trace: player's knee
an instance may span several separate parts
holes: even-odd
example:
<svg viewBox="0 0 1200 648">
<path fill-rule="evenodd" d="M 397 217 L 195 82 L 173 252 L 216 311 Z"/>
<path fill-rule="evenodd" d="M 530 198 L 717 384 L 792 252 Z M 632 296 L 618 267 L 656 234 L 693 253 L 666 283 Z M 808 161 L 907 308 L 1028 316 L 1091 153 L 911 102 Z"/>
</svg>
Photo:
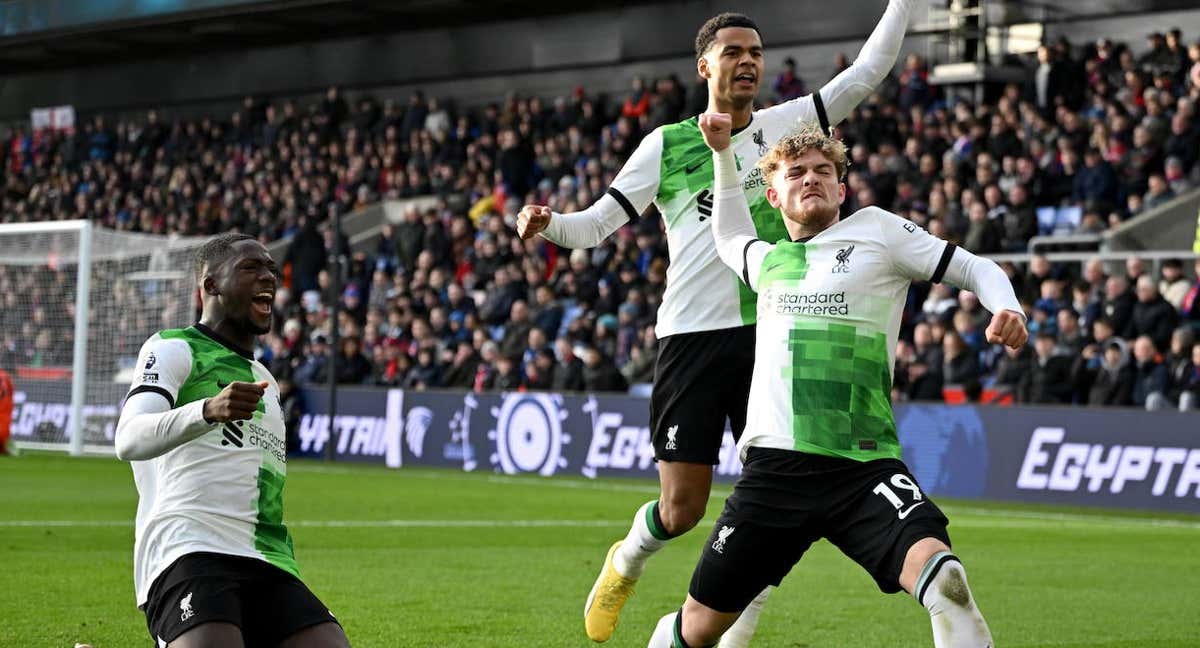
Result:
<svg viewBox="0 0 1200 648">
<path fill-rule="evenodd" d="M 689 599 L 685 604 L 681 613 L 680 624 L 681 635 L 686 643 L 690 648 L 697 648 L 713 646 L 719 642 L 723 633 L 727 630 L 731 622 L 727 622 L 720 614 Z"/>
<path fill-rule="evenodd" d="M 704 517 L 707 501 L 707 497 L 699 498 L 691 494 L 674 494 L 671 496 L 662 498 L 659 502 L 659 514 L 667 532 L 672 536 L 678 536 L 694 528 Z"/>
</svg>

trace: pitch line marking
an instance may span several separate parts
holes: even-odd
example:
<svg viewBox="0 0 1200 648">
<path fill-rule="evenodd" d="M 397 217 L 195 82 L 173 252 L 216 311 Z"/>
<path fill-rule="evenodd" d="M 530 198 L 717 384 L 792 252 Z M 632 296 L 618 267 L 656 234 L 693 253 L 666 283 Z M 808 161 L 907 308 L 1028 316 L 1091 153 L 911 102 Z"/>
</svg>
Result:
<svg viewBox="0 0 1200 648">
<path fill-rule="evenodd" d="M 1017 516 L 1007 517 L 986 509 L 960 509 L 952 523 L 955 527 L 972 528 L 1040 528 L 1091 531 L 1100 526 L 1108 530 L 1200 530 L 1200 522 L 1176 520 L 1104 517 L 1063 514 L 1041 514 L 1034 512 L 1018 512 Z M 298 527 L 352 528 L 621 528 L 629 526 L 627 520 L 566 520 L 544 519 L 516 520 L 431 520 L 409 519 L 373 520 L 302 520 L 289 521 L 287 526 Z M 16 528 L 133 527 L 133 520 L 0 520 L 0 527 Z"/>
</svg>

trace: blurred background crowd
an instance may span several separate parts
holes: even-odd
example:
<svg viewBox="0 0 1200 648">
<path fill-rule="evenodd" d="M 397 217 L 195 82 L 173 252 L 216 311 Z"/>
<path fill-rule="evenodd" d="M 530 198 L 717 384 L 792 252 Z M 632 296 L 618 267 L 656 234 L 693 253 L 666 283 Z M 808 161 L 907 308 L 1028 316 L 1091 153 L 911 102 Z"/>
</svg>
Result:
<svg viewBox="0 0 1200 648">
<path fill-rule="evenodd" d="M 329 353 L 338 353 L 337 382 L 425 389 L 620 391 L 652 381 L 657 345 L 653 326 L 669 263 L 662 220 L 649 212 L 593 250 L 563 250 L 542 239 L 519 241 L 511 228 L 523 203 L 547 204 L 560 213 L 585 208 L 602 194 L 646 132 L 704 111 L 708 95 L 702 80 L 633 78 L 627 95 L 605 97 L 578 86 L 570 95 L 549 99 L 511 95 L 487 105 L 455 106 L 415 91 L 406 101 L 345 94 L 333 86 L 316 102 L 248 97 L 235 113 L 180 120 L 154 110 L 139 118 L 92 117 L 70 134 L 14 128 L 0 153 L 0 214 L 15 222 L 85 218 L 116 230 L 190 236 L 238 229 L 270 242 L 287 238 L 287 288 L 277 295 L 276 324 L 258 352 L 277 378 L 304 383 L 328 380 Z M 928 81 L 926 63 L 913 55 L 838 129 L 851 153 L 846 213 L 872 204 L 891 210 L 976 253 L 1024 252 L 1036 235 L 1103 232 L 1200 184 L 1200 46 L 1174 31 L 1152 34 L 1143 48 L 1105 40 L 1077 45 L 1060 38 L 1026 62 L 1028 77 L 985 105 L 948 99 Z M 982 339 L 987 317 L 974 295 L 945 286 L 913 285 L 897 353 L 896 400 L 941 400 L 946 386 L 961 386 L 969 399 L 986 391 L 1012 395 L 1020 402 L 1191 408 L 1200 389 L 1200 282 L 1189 279 L 1190 262 L 1055 265 L 1036 255 L 1027 265 L 1004 264 L 1029 315 L 1032 345 L 1020 352 L 1005 352 Z M 5 269 L 0 261 L 0 294 L 7 296 L 0 360 L 32 367 L 70 362 L 49 352 L 47 320 L 70 325 L 62 271 Z M 427 208 L 408 202 L 399 221 L 386 225 L 373 249 L 354 251 L 331 231 L 330 220 L 378 202 L 433 196 Z M 827 79 L 800 79 L 790 59 L 762 94 L 771 105 L 817 90 Z M 333 302 L 339 302 L 339 348 L 330 350 Z M 341 290 L 334 293 L 330 259 L 343 256 Z M 830 78 L 849 65 L 842 55 L 830 68 Z"/>
</svg>

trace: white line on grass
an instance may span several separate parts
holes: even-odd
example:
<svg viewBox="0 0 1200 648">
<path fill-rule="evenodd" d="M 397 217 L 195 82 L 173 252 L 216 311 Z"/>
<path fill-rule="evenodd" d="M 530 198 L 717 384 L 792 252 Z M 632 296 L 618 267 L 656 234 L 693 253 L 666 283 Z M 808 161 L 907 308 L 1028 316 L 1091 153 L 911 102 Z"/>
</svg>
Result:
<svg viewBox="0 0 1200 648">
<path fill-rule="evenodd" d="M 1042 514 L 1016 511 L 1018 515 L 1010 517 L 987 509 L 958 509 L 951 526 L 962 528 L 1032 528 L 1095 531 L 1098 526 L 1108 530 L 1200 530 L 1200 522 L 1154 519 L 1105 517 L 1067 514 Z M 439 520 L 393 519 L 389 520 L 293 520 L 286 524 L 295 527 L 360 528 L 623 528 L 629 524 L 626 520 Z M 133 520 L 0 520 L 0 527 L 131 527 Z"/>
<path fill-rule="evenodd" d="M 524 528 L 598 528 L 623 527 L 628 525 L 628 521 L 590 520 L 445 520 L 394 519 L 392 520 L 295 520 L 287 522 L 287 526 L 296 527 L 375 528 L 390 527 L 433 528 L 501 528 L 505 527 Z M 7 520 L 0 522 L 0 527 L 133 527 L 133 520 Z"/>
</svg>

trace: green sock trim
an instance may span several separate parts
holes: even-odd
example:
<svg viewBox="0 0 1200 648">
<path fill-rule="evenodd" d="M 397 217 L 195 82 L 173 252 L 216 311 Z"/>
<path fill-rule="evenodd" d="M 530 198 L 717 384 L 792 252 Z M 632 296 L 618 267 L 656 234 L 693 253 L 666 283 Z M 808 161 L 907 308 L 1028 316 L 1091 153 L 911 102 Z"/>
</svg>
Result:
<svg viewBox="0 0 1200 648">
<path fill-rule="evenodd" d="M 929 577 L 932 570 L 943 556 L 953 556 L 952 552 L 948 551 L 943 551 L 935 554 L 929 559 L 923 567 L 921 572 L 914 586 L 913 596 L 921 603 L 919 596 L 923 590 L 926 581 Z"/>
<path fill-rule="evenodd" d="M 658 504 L 658 500 L 654 500 L 645 505 L 645 520 L 648 528 L 652 536 L 659 540 L 664 541 L 670 540 L 671 536 L 664 530 L 659 525 L 656 521 L 657 516 L 656 511 Z"/>
<path fill-rule="evenodd" d="M 680 610 L 676 615 L 676 619 L 673 625 L 673 639 L 672 648 L 689 648 L 682 636 L 681 621 L 682 611 Z"/>
</svg>

